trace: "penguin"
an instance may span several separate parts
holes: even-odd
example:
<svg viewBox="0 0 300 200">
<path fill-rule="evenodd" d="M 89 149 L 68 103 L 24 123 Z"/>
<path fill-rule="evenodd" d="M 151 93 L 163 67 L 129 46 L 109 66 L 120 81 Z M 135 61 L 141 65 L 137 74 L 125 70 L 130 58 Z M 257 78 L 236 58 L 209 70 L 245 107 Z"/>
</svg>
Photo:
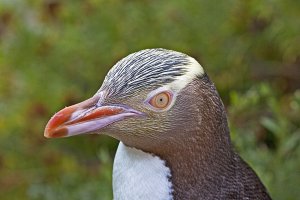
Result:
<svg viewBox="0 0 300 200">
<path fill-rule="evenodd" d="M 183 53 L 159 48 L 160 49 L 146 49 L 131 54 L 117 62 L 108 73 L 100 89 L 89 99 L 77 104 L 65 108 L 55 114 L 46 125 L 44 136 L 48 138 L 58 138 L 90 133 L 108 135 L 120 141 L 114 160 L 113 173 L 113 190 L 114 200 L 201 200 L 218 199 L 267 200 L 271 199 L 265 187 L 256 174 L 242 158 L 236 153 L 231 142 L 226 113 L 223 103 L 214 85 L 201 65 L 193 58 Z"/>
</svg>

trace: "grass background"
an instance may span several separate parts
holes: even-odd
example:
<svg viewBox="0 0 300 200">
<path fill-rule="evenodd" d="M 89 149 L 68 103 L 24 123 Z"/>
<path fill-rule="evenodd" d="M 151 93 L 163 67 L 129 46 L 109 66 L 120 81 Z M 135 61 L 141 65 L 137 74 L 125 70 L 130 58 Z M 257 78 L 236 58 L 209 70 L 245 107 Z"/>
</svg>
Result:
<svg viewBox="0 0 300 200">
<path fill-rule="evenodd" d="M 187 1 L 131 0 L 83 0 L 67 0 L 63 1 L 53 0 L 0 0 L 0 200 L 28 199 L 63 200 L 67 199 L 104 200 L 112 199 L 111 182 L 112 161 L 118 142 L 105 136 L 80 136 L 71 138 L 46 140 L 43 136 L 43 129 L 53 113 L 64 107 L 83 100 L 93 95 L 100 86 L 107 71 L 121 58 L 135 51 L 147 48 L 161 47 L 184 52 L 196 58 L 204 67 L 217 86 L 228 111 L 233 142 L 242 156 L 258 173 L 274 199 L 299 199 L 300 191 L 300 36 L 300 2 L 291 0 L 246 1 L 230 0 L 224 1 L 210 0 Z"/>
</svg>

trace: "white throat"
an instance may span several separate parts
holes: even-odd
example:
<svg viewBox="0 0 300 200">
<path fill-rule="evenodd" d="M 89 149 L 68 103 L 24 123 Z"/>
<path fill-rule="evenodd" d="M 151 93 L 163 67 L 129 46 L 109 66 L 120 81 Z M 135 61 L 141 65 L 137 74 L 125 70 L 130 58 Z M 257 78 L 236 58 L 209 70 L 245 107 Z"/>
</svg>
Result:
<svg viewBox="0 0 300 200">
<path fill-rule="evenodd" d="M 115 200 L 154 200 L 172 200 L 172 185 L 170 181 L 171 173 L 169 168 L 165 165 L 165 161 L 162 160 L 158 157 L 153 155 L 134 148 L 129 147 L 125 146 L 121 141 L 117 150 L 114 162 L 113 173 L 113 192 Z"/>
</svg>

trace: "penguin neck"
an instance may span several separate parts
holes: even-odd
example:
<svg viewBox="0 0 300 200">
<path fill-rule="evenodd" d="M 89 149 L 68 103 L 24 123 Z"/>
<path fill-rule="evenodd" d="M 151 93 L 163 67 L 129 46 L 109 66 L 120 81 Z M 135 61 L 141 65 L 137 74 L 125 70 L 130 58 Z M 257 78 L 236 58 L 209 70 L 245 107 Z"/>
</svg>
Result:
<svg viewBox="0 0 300 200">
<path fill-rule="evenodd" d="M 195 199 L 199 198 L 199 194 L 204 197 L 209 196 L 213 199 L 222 193 L 221 188 L 226 188 L 226 183 L 235 177 L 235 154 L 231 146 L 229 139 L 220 137 L 228 134 L 227 122 L 224 126 L 219 126 L 215 133 L 212 129 L 205 129 L 206 134 L 196 129 L 185 132 L 185 136 L 179 140 L 174 138 L 174 140 L 164 141 L 164 148 L 150 151 L 144 150 L 144 151 L 129 147 L 120 142 L 116 155 L 114 163 L 113 176 L 113 187 L 115 199 L 173 199 Z M 217 137 L 211 138 L 212 134 Z"/>
<path fill-rule="evenodd" d="M 223 127 L 219 127 L 218 132 L 210 132 L 207 129 L 205 134 L 199 130 L 196 134 L 191 132 L 187 133 L 186 137 L 182 138 L 180 142 L 170 148 L 166 148 L 166 151 L 159 154 L 157 154 L 160 158 L 166 161 L 166 165 L 170 168 L 172 176 L 171 175 L 171 180 L 173 187 L 173 193 L 174 199 L 192 199 L 199 198 L 199 192 L 205 199 L 205 196 L 209 196 L 214 197 L 215 193 L 221 192 L 219 188 L 225 188 L 223 184 L 230 179 L 235 178 L 234 169 L 236 164 L 235 159 L 235 155 L 228 136 L 228 139 L 221 136 L 229 135 L 227 125 Z M 215 137 L 211 138 L 213 134 Z"/>
</svg>

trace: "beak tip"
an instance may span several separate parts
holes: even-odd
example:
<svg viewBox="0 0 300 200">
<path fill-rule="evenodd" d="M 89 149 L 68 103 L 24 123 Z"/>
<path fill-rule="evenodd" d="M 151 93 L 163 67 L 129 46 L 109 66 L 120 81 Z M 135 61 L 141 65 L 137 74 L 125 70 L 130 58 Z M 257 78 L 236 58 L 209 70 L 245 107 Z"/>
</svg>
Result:
<svg viewBox="0 0 300 200">
<path fill-rule="evenodd" d="M 67 128 L 58 128 L 53 130 L 48 128 L 46 128 L 44 132 L 44 137 L 49 138 L 55 138 L 66 137 L 68 136 L 68 132 Z"/>
<path fill-rule="evenodd" d="M 69 106 L 71 107 L 67 107 L 58 112 L 53 116 L 51 118 L 47 124 L 44 133 L 44 137 L 49 138 L 54 138 L 65 137 L 68 135 L 68 131 L 67 128 L 63 127 L 59 127 L 69 120 L 72 114 L 76 109 L 76 106 Z"/>
</svg>

